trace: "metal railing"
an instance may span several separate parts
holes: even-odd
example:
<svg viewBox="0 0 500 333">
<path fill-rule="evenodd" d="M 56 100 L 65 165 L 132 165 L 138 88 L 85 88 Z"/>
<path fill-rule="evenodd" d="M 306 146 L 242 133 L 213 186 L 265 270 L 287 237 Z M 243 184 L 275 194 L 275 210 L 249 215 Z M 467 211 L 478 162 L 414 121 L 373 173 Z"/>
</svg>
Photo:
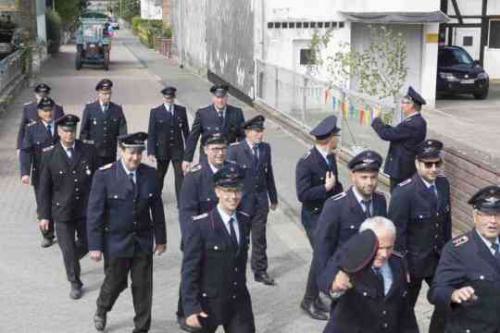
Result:
<svg viewBox="0 0 500 333">
<path fill-rule="evenodd" d="M 256 67 L 257 82 L 256 93 L 257 99 L 289 117 L 307 129 L 311 129 L 325 117 L 334 113 L 339 118 L 339 125 L 342 129 L 341 134 L 341 144 L 344 148 L 353 153 L 368 148 L 376 150 L 384 156 L 388 148 L 388 143 L 381 140 L 370 126 L 373 118 L 374 109 L 380 108 L 385 121 L 394 125 L 402 119 L 400 110 L 392 104 L 364 95 L 335 86 L 330 83 L 271 64 L 256 60 Z"/>
<path fill-rule="evenodd" d="M 10 84 L 22 74 L 23 68 L 23 63 L 22 52 L 23 51 L 19 50 L 14 52 L 5 58 L 0 61 L 0 95 L 7 88 L 8 88 Z"/>
</svg>

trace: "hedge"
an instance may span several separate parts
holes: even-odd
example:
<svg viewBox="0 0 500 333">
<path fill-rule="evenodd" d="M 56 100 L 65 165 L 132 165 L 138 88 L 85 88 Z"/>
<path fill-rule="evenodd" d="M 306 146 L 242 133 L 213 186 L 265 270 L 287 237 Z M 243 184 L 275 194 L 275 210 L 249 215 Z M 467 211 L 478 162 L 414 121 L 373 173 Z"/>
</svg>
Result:
<svg viewBox="0 0 500 333">
<path fill-rule="evenodd" d="M 139 17 L 134 17 L 131 21 L 131 26 L 133 33 L 137 35 L 143 44 L 150 48 L 154 48 L 154 43 L 155 37 L 163 37 L 172 38 L 172 31 L 170 27 L 164 25 L 162 20 L 153 20 L 143 19 Z"/>
</svg>

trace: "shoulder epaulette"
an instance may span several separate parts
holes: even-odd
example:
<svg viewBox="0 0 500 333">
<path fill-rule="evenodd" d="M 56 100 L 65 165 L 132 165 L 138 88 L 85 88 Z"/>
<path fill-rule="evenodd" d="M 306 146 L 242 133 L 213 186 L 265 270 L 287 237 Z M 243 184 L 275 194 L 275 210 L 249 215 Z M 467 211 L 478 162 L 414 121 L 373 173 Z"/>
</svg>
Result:
<svg viewBox="0 0 500 333">
<path fill-rule="evenodd" d="M 468 242 L 469 240 L 468 236 L 466 235 L 462 235 L 460 236 L 459 236 L 452 241 L 455 247 L 458 247 Z"/>
<path fill-rule="evenodd" d="M 345 197 L 347 195 L 346 192 L 342 192 L 330 198 L 334 201 L 338 200 Z"/>
<path fill-rule="evenodd" d="M 51 146 L 48 146 L 42 149 L 43 152 L 46 152 L 52 150 L 55 146 L 53 145 L 49 145 Z"/>
<path fill-rule="evenodd" d="M 201 170 L 202 167 L 201 164 L 197 164 L 195 165 L 189 169 L 189 172 L 195 172 Z"/>
<path fill-rule="evenodd" d="M 235 143 L 231 143 L 230 146 L 235 146 L 240 144 L 240 142 L 233 142 Z"/>
<path fill-rule="evenodd" d="M 25 126 L 27 127 L 31 127 L 36 124 L 37 124 L 37 121 L 32 121 Z"/>
<path fill-rule="evenodd" d="M 410 178 L 398 184 L 399 188 L 400 187 L 404 186 L 412 182 L 412 178 Z"/>
<path fill-rule="evenodd" d="M 99 170 L 104 170 L 109 169 L 112 165 L 114 163 L 111 163 L 107 164 L 99 168 Z"/>
<path fill-rule="evenodd" d="M 84 142 L 82 143 L 93 145 L 94 144 L 94 140 L 87 140 L 85 139 L 81 141 Z"/>
<path fill-rule="evenodd" d="M 206 213 L 201 214 L 196 216 L 193 216 L 192 219 L 193 221 L 197 221 L 201 219 L 205 218 L 210 214 Z"/>
<path fill-rule="evenodd" d="M 393 251 L 392 254 L 397 257 L 400 258 L 404 258 L 404 254 L 398 251 Z"/>
<path fill-rule="evenodd" d="M 303 159 L 305 160 L 306 159 L 311 155 L 311 151 L 309 151 L 305 153 L 302 158 Z"/>
<path fill-rule="evenodd" d="M 240 214 L 247 217 L 251 217 L 249 216 L 251 215 L 243 211 L 239 211 Z"/>
<path fill-rule="evenodd" d="M 25 102 L 24 104 L 25 106 L 28 105 L 32 104 L 34 102 Z"/>
</svg>

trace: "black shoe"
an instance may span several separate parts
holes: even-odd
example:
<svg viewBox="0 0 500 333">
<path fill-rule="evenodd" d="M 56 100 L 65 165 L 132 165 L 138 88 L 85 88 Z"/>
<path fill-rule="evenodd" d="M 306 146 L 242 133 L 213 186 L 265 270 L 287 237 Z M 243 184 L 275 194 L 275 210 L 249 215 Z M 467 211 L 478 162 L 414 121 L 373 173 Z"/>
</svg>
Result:
<svg viewBox="0 0 500 333">
<path fill-rule="evenodd" d="M 177 317 L 177 321 L 179 325 L 180 329 L 186 332 L 190 332 L 192 333 L 197 332 L 201 329 L 194 327 L 190 326 L 186 323 L 186 319 L 183 317 Z"/>
<path fill-rule="evenodd" d="M 275 285 L 275 281 L 265 272 L 261 272 L 263 273 L 255 273 L 254 277 L 256 282 L 258 282 L 262 283 L 266 285 Z"/>
<path fill-rule="evenodd" d="M 82 288 L 82 286 L 72 285 L 71 288 L 70 295 L 69 293 L 70 298 L 76 300 L 81 298 L 83 293 Z"/>
<path fill-rule="evenodd" d="M 317 310 L 322 312 L 329 313 L 330 312 L 330 308 L 322 301 L 321 297 L 318 297 L 314 302 L 314 306 L 316 309 Z"/>
<path fill-rule="evenodd" d="M 102 331 L 105 329 L 106 325 L 107 318 L 106 313 L 105 311 L 100 311 L 98 310 L 95 314 L 93 320 L 94 318 L 94 322 L 95 328 L 97 331 Z"/>
<path fill-rule="evenodd" d="M 301 309 L 312 318 L 316 320 L 321 320 L 325 321 L 328 320 L 328 315 L 323 312 L 319 311 L 315 308 L 314 303 L 313 301 L 309 301 L 303 300 L 300 305 Z"/>
<path fill-rule="evenodd" d="M 55 242 L 53 238 L 42 238 L 41 245 L 42 248 L 47 248 L 53 245 Z"/>
</svg>

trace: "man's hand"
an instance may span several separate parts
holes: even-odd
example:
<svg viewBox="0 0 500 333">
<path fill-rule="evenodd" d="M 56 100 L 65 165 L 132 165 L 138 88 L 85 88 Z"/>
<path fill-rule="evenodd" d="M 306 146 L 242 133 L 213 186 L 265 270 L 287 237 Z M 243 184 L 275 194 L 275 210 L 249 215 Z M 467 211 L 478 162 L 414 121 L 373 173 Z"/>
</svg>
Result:
<svg viewBox="0 0 500 333">
<path fill-rule="evenodd" d="M 380 118 L 382 114 L 382 109 L 380 107 L 376 107 L 374 110 L 373 117 L 376 118 Z"/>
<path fill-rule="evenodd" d="M 278 204 L 276 203 L 272 204 L 271 203 L 270 208 L 273 212 L 274 211 L 277 209 Z"/>
<path fill-rule="evenodd" d="M 163 254 L 166 250 L 166 244 L 158 244 L 155 246 L 154 253 L 159 256 Z"/>
<path fill-rule="evenodd" d="M 94 251 L 90 251 L 90 258 L 96 262 L 97 262 L 101 261 L 102 257 L 102 252 L 98 250 L 92 250 Z"/>
<path fill-rule="evenodd" d="M 335 279 L 332 284 L 331 288 L 332 292 L 343 292 L 353 287 L 350 281 L 350 277 L 344 272 L 343 271 L 339 271 L 336 276 Z"/>
<path fill-rule="evenodd" d="M 191 166 L 191 162 L 185 161 L 183 161 L 182 164 L 182 169 L 185 176 L 188 172 Z"/>
<path fill-rule="evenodd" d="M 43 219 L 39 221 L 39 226 L 40 230 L 44 231 L 45 232 L 49 230 L 49 220 L 47 219 Z"/>
<path fill-rule="evenodd" d="M 326 173 L 325 178 L 325 188 L 327 191 L 331 191 L 334 187 L 336 183 L 336 178 L 332 171 L 330 171 Z"/>
<path fill-rule="evenodd" d="M 198 317 L 199 316 L 203 318 L 207 318 L 208 316 L 205 312 L 201 311 L 203 312 L 193 314 L 187 317 L 186 320 L 186 324 L 191 327 L 200 328 L 202 327 Z"/>
<path fill-rule="evenodd" d="M 154 155 L 148 155 L 148 159 L 153 163 L 156 163 L 156 159 Z"/>
<path fill-rule="evenodd" d="M 30 177 L 29 175 L 25 175 L 21 177 L 21 180 L 22 184 L 27 185 L 31 184 L 30 183 Z"/>
<path fill-rule="evenodd" d="M 468 286 L 457 289 L 453 292 L 451 296 L 451 300 L 452 302 L 460 304 L 464 302 L 477 300 L 477 297 L 473 288 L 469 286 Z"/>
</svg>

